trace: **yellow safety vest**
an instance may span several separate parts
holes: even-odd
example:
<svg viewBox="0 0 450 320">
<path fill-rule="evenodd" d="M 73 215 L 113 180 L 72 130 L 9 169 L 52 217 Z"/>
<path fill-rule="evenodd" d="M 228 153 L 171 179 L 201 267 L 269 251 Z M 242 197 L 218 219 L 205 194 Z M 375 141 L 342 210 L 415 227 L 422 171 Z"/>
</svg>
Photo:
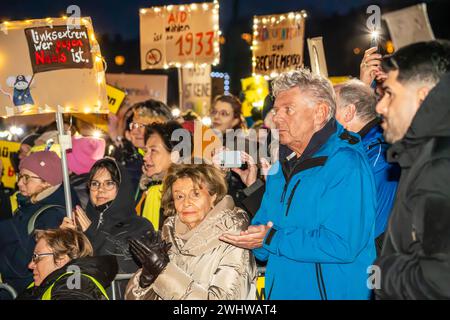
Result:
<svg viewBox="0 0 450 320">
<path fill-rule="evenodd" d="M 63 277 L 67 275 L 73 274 L 73 272 L 68 272 L 63 274 L 55 280 L 51 286 L 45 291 L 41 298 L 41 300 L 52 300 L 51 297 L 52 290 L 57 281 L 59 280 Z M 94 283 L 106 298 L 108 300 L 110 299 L 109 298 L 104 288 L 96 279 L 89 275 L 81 273 L 81 275 L 85 276 L 94 282 Z M 35 286 L 33 281 L 27 288 L 28 289 L 32 288 Z"/>
</svg>

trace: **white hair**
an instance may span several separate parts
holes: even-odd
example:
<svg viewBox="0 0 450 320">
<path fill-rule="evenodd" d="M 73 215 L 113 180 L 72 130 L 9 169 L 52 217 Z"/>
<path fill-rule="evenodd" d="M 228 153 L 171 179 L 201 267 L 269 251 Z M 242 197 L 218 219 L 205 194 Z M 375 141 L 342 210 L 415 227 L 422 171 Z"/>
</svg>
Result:
<svg viewBox="0 0 450 320">
<path fill-rule="evenodd" d="M 278 76 L 272 83 L 273 94 L 276 98 L 280 92 L 288 90 L 292 88 L 297 87 L 304 92 L 316 103 L 324 103 L 328 106 L 329 110 L 327 121 L 335 116 L 336 110 L 336 98 L 334 90 L 330 81 L 322 76 L 314 74 L 307 69 L 302 68 L 297 70 L 285 72 Z"/>
</svg>

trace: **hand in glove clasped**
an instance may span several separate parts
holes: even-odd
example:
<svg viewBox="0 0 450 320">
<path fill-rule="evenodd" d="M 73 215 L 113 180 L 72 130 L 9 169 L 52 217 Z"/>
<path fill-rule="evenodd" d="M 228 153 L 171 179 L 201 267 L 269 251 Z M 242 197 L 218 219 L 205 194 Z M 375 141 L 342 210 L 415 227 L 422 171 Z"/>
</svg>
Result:
<svg viewBox="0 0 450 320">
<path fill-rule="evenodd" d="M 169 261 L 168 251 L 172 245 L 164 241 L 160 240 L 158 236 L 150 235 L 150 239 L 140 240 L 135 239 L 129 240 L 130 251 L 138 260 L 142 266 L 142 270 L 139 282 L 140 287 L 145 288 L 151 285 L 154 281 L 165 268 Z"/>
</svg>

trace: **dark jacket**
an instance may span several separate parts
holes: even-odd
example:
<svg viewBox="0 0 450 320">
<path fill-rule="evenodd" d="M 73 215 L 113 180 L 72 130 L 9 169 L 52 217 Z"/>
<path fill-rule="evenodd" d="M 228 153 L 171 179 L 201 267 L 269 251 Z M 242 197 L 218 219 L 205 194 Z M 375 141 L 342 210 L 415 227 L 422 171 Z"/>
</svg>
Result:
<svg viewBox="0 0 450 320">
<path fill-rule="evenodd" d="M 88 189 L 87 184 L 89 177 L 89 173 L 79 175 L 73 174 L 70 175 L 70 184 L 77 195 L 81 206 L 84 210 L 87 206 L 88 201 L 89 203 L 89 193 Z"/>
<path fill-rule="evenodd" d="M 367 124 L 358 134 L 361 136 L 363 145 L 369 160 L 369 163 L 374 175 L 377 191 L 377 206 L 375 228 L 375 239 L 383 234 L 386 228 L 387 224 L 394 201 L 400 173 L 400 169 L 397 164 L 387 162 L 386 156 L 386 152 L 389 146 L 385 141 L 383 135 L 383 131 L 379 124 L 380 119 L 375 119 Z M 377 249 L 381 249 L 383 235 L 377 245 Z"/>
<path fill-rule="evenodd" d="M 121 174 L 121 181 L 116 198 L 111 203 L 107 208 L 100 212 L 96 209 L 90 201 L 87 206 L 86 212 L 92 223 L 85 233 L 93 245 L 94 251 L 94 255 L 112 255 L 116 256 L 119 267 L 119 273 L 134 273 L 138 268 L 131 255 L 128 248 L 128 238 L 138 238 L 143 235 L 148 231 L 153 230 L 152 224 L 146 219 L 137 216 L 134 205 L 133 190 L 124 169 L 119 166 Z M 113 161 L 117 164 L 113 159 L 108 161 Z"/>
<path fill-rule="evenodd" d="M 32 281 L 32 273 L 28 268 L 28 264 L 31 260 L 34 248 L 36 244 L 33 234 L 29 235 L 27 231 L 28 223 L 35 212 L 44 206 L 49 205 L 56 205 L 64 207 L 52 207 L 44 211 L 35 222 L 35 229 L 47 229 L 58 228 L 66 214 L 65 209 L 64 189 L 61 184 L 58 189 L 48 196 L 41 200 L 33 204 L 28 197 L 18 194 L 18 208 L 12 218 L 0 222 L 0 271 L 3 281 L 14 287 L 18 293 L 22 292 Z M 78 203 L 75 194 L 73 200 L 74 204 Z"/>
<path fill-rule="evenodd" d="M 117 161 L 125 170 L 128 176 L 133 187 L 133 191 L 136 191 L 139 185 L 139 181 L 142 174 L 143 156 L 139 152 L 137 148 L 127 139 L 123 139 L 121 142 L 121 146 L 112 148 L 112 151 L 109 155 L 117 160 Z M 109 147 L 106 148 L 109 150 Z"/>
<path fill-rule="evenodd" d="M 401 168 L 401 175 L 396 198 L 386 234 L 384 246 L 381 256 L 376 262 L 380 269 L 380 289 L 376 290 L 376 295 L 382 299 L 450 299 L 450 94 L 448 89 L 450 85 L 450 74 L 447 74 L 429 94 L 415 116 L 404 138 L 393 145 L 388 152 L 388 159 L 397 162 Z"/>
<path fill-rule="evenodd" d="M 27 289 L 22 294 L 17 297 L 17 300 L 41 300 L 45 292 L 49 289 L 52 284 L 54 285 L 51 291 L 51 300 L 105 300 L 107 299 L 97 285 L 89 278 L 84 275 L 90 276 L 97 280 L 104 289 L 110 286 L 116 275 L 118 266 L 115 257 L 111 256 L 100 256 L 98 257 L 86 257 L 73 260 L 66 266 L 53 272 L 47 276 L 40 286 Z M 77 276 L 73 273 L 74 267 L 78 267 L 81 274 L 79 287 L 69 288 L 67 284 L 76 284 L 75 280 L 67 279 L 71 276 Z M 65 275 L 63 274 L 71 272 Z"/>
</svg>

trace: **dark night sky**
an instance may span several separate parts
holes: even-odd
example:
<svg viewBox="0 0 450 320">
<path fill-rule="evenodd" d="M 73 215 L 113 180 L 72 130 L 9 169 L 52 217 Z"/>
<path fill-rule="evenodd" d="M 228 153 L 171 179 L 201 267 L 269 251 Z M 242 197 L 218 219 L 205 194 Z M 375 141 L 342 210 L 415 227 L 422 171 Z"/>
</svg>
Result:
<svg viewBox="0 0 450 320">
<path fill-rule="evenodd" d="M 349 75 L 358 76 L 358 68 L 363 52 L 369 45 L 365 26 L 367 5 L 379 4 L 383 13 L 406 7 L 421 2 L 427 3 L 431 23 L 436 37 L 450 39 L 450 29 L 448 21 L 448 13 L 450 9 L 450 1 L 445 0 L 298 0 L 220 0 L 220 27 L 227 42 L 221 48 L 221 64 L 213 70 L 228 72 L 231 77 L 231 91 L 235 94 L 239 93 L 241 78 L 251 75 L 251 52 L 248 44 L 241 39 L 241 33 L 252 31 L 252 15 L 259 15 L 281 13 L 292 11 L 307 10 L 309 17 L 306 24 L 306 38 L 318 36 L 323 36 L 329 74 L 333 76 Z M 139 68 L 139 8 L 172 4 L 185 4 L 195 2 L 205 2 L 200 0 L 173 0 L 167 1 L 157 0 L 51 0 L 1 0 L 0 21 L 52 17 L 64 15 L 68 5 L 75 4 L 81 8 L 82 15 L 92 17 L 96 34 L 109 67 L 109 72 L 148 73 L 169 74 L 169 87 L 176 99 L 177 81 L 176 71 L 152 70 L 143 72 Z M 114 55 L 123 54 L 127 62 L 120 68 L 114 64 Z M 362 48 L 361 54 L 355 55 L 352 50 L 356 47 Z M 309 59 L 305 50 L 305 65 L 309 67 Z M 169 91 L 169 103 L 172 97 Z"/>
</svg>

